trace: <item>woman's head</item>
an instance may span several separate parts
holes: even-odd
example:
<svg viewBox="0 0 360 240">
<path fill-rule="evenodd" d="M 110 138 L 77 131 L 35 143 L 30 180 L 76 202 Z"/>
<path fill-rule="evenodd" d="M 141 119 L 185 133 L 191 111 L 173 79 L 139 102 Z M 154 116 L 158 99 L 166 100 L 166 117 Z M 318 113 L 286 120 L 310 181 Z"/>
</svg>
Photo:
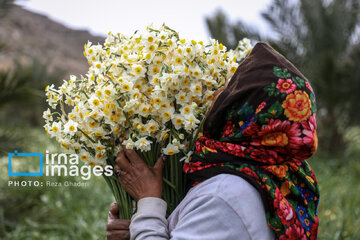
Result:
<svg viewBox="0 0 360 240">
<path fill-rule="evenodd" d="M 266 44 L 258 43 L 250 54 L 238 68 L 228 85 L 218 91 L 215 97 L 211 108 L 208 113 L 204 129 L 212 140 L 241 143 L 261 150 L 260 154 L 253 154 L 254 160 L 264 160 L 259 158 L 275 159 L 279 162 L 293 158 L 302 160 L 311 156 L 317 147 L 315 104 L 315 96 L 308 81 L 289 61 Z"/>
</svg>

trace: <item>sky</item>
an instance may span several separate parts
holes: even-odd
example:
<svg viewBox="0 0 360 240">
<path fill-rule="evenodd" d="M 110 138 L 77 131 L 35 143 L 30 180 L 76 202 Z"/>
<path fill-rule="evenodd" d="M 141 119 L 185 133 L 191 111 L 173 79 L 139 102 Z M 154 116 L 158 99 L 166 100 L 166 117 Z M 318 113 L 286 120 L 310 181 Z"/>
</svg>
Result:
<svg viewBox="0 0 360 240">
<path fill-rule="evenodd" d="M 205 17 L 213 15 L 217 9 L 221 9 L 228 15 L 230 22 L 235 22 L 240 19 L 254 26 L 259 27 L 262 32 L 266 34 L 268 27 L 262 19 L 260 14 L 266 7 L 271 0 L 183 0 L 179 1 L 165 0 L 61 0 L 18 0 L 17 4 L 24 6 L 26 9 L 43 14 L 65 25 L 75 29 L 85 29 L 96 35 L 105 35 L 110 31 L 115 32 L 119 32 L 130 35 L 136 30 L 144 30 L 148 25 L 159 26 L 164 23 L 178 32 L 182 37 L 205 41 L 210 37 L 206 27 Z"/>
</svg>

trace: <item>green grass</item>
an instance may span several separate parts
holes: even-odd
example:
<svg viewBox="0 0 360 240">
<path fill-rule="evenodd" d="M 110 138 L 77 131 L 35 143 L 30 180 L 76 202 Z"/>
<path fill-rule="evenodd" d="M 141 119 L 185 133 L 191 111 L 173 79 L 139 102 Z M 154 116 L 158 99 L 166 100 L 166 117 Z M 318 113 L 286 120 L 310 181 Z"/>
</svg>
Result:
<svg viewBox="0 0 360 240">
<path fill-rule="evenodd" d="M 315 157 L 309 161 L 315 172 L 319 183 L 320 191 L 319 218 L 320 222 L 319 235 L 319 239 L 329 239 L 333 240 L 340 239 L 360 239 L 360 161 L 360 154 L 355 154 L 348 156 L 339 158 L 323 157 Z"/>
<path fill-rule="evenodd" d="M 46 239 L 50 240 L 85 239 L 89 240 L 96 239 L 105 239 L 105 227 L 109 204 L 114 201 L 112 195 L 105 182 L 102 178 L 93 176 L 89 181 L 85 181 L 78 177 L 8 177 L 7 170 L 7 166 L 8 158 L 5 156 L 0 159 L 0 239 L 16 240 L 29 239 Z M 49 149 L 49 152 L 65 152 L 59 148 L 57 143 L 49 140 L 49 137 L 45 135 L 43 130 L 37 129 L 22 129 L 20 130 L 29 140 L 23 150 L 23 152 L 44 152 Z M 89 182 L 89 187 L 18 187 L 8 186 L 8 179 L 22 181 L 32 180 L 60 182 L 69 181 L 74 182 Z"/>
<path fill-rule="evenodd" d="M 89 187 L 78 188 L 74 187 L 32 187 L 16 188 L 7 186 L 8 177 L 7 172 L 7 157 L 5 156 L 0 159 L 0 239 L 12 240 L 33 239 L 62 240 L 73 239 L 80 240 L 105 239 L 105 226 L 109 203 L 113 202 L 113 198 L 104 181 L 101 177 L 92 177 L 89 181 Z M 319 211 L 320 226 L 319 239 L 360 239 L 360 201 L 360 153 L 341 157 L 329 157 L 318 155 L 309 160 L 316 174 L 320 187 L 321 193 Z M 29 140 L 23 148 L 23 152 L 44 152 L 46 148 L 51 152 L 60 151 L 57 144 L 46 136 L 42 130 L 36 129 L 19 129 Z M 52 181 L 84 181 L 78 178 L 57 177 Z M 29 177 L 22 177 L 17 180 L 29 180 Z"/>
</svg>

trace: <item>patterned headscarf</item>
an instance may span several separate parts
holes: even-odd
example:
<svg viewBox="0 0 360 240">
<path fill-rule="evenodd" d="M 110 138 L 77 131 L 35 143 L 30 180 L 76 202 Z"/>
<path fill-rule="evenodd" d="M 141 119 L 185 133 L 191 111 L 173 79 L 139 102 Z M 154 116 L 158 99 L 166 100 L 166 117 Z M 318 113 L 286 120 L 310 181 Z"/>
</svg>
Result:
<svg viewBox="0 0 360 240">
<path fill-rule="evenodd" d="M 198 138 L 195 151 L 189 163 L 184 164 L 184 170 L 191 186 L 221 173 L 227 173 L 240 176 L 249 182 L 260 192 L 265 208 L 268 225 L 273 229 L 277 239 L 316 239 L 318 230 L 317 208 L 319 200 L 319 191 L 314 173 L 306 161 L 316 151 L 317 145 L 315 95 L 309 83 L 305 78 L 288 60 L 265 43 L 257 43 L 251 53 L 238 68 L 228 85 L 218 97 L 205 122 L 203 130 L 204 135 Z"/>
</svg>

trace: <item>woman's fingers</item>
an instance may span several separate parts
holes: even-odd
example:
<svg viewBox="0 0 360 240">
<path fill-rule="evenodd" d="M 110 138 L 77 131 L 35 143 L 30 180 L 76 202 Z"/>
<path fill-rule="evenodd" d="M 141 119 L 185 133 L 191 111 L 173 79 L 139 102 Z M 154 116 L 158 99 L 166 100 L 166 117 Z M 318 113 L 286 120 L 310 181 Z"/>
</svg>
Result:
<svg viewBox="0 0 360 240">
<path fill-rule="evenodd" d="M 160 156 L 157 160 L 157 161 L 154 166 L 153 169 L 154 170 L 156 175 L 159 176 L 159 175 L 162 176 L 162 171 L 164 166 L 164 162 L 166 158 L 165 156 Z"/>
<path fill-rule="evenodd" d="M 145 163 L 136 152 L 132 149 L 127 149 L 126 146 L 122 145 L 123 151 L 125 155 L 133 165 L 144 165 Z"/>
<path fill-rule="evenodd" d="M 109 240 L 128 240 L 130 239 L 130 235 L 129 230 L 114 230 L 112 231 L 107 231 L 106 234 L 106 239 Z"/>
<path fill-rule="evenodd" d="M 106 239 L 109 240 L 126 240 L 130 239 L 129 229 L 130 221 L 130 220 L 123 219 L 119 219 L 118 217 L 119 207 L 116 203 L 112 203 L 109 208 L 109 212 L 108 219 L 106 227 Z"/>
<path fill-rule="evenodd" d="M 126 189 L 124 190 L 129 190 L 129 184 L 134 183 L 139 179 L 139 174 L 133 173 L 128 174 L 127 172 L 121 171 L 119 176 L 118 177 L 119 180 L 121 185 Z"/>
<path fill-rule="evenodd" d="M 128 171 L 131 169 L 131 165 L 127 159 L 124 152 L 125 151 L 121 151 L 117 156 L 116 160 L 115 160 L 117 164 L 120 168 L 121 170 Z"/>
<path fill-rule="evenodd" d="M 162 172 L 164 165 L 164 161 L 162 157 L 159 158 L 154 167 L 150 168 L 140 157 L 133 149 L 128 149 L 122 144 L 123 151 L 119 153 L 116 160 L 117 164 L 114 169 L 120 183 L 127 193 L 128 193 L 137 201 L 142 198 L 149 197 L 156 197 L 160 198 L 162 194 Z"/>
<path fill-rule="evenodd" d="M 119 175 L 121 171 L 120 167 L 117 165 L 114 166 L 114 171 L 117 176 L 119 176 Z"/>
<path fill-rule="evenodd" d="M 111 218 L 111 220 L 114 219 L 118 219 L 119 208 L 117 204 L 116 203 L 112 203 L 109 208 L 108 222 Z"/>
<path fill-rule="evenodd" d="M 106 230 L 108 231 L 119 230 L 129 230 L 130 220 L 122 219 L 115 219 L 108 222 L 106 226 Z"/>
</svg>

